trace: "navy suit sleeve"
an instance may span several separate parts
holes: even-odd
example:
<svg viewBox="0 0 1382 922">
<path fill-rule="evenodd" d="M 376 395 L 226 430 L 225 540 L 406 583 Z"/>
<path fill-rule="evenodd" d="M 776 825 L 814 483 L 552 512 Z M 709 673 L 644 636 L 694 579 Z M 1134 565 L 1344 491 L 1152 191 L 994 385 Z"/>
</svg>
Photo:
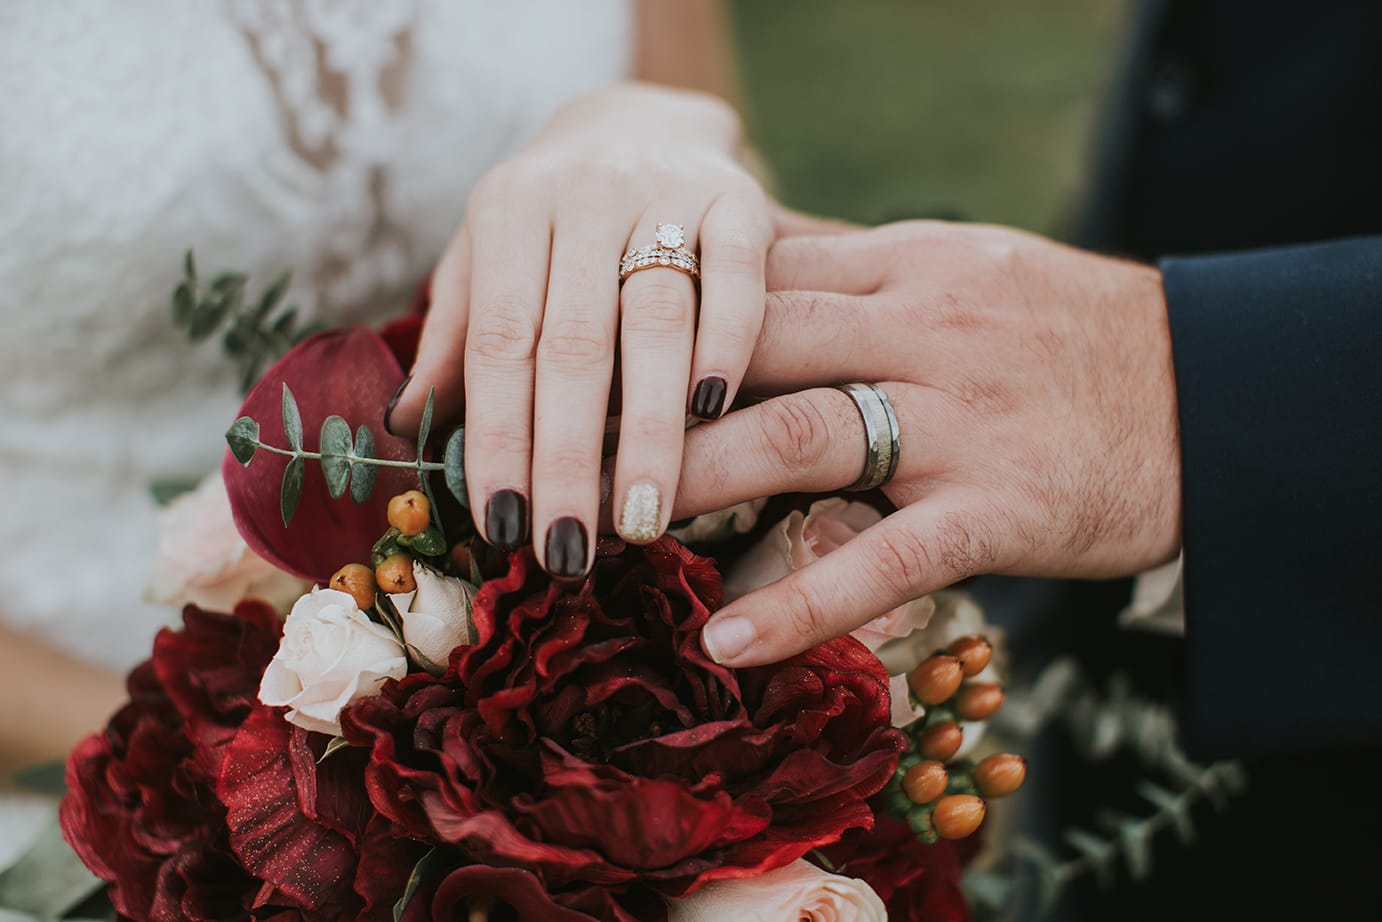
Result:
<svg viewBox="0 0 1382 922">
<path fill-rule="evenodd" d="M 1178 394 L 1183 472 L 1183 538 L 1187 636 L 1185 742 L 1198 756 L 1251 755 L 1277 750 L 1382 742 L 1382 236 L 1226 255 L 1164 258 L 1161 265 L 1168 308 Z"/>
</svg>

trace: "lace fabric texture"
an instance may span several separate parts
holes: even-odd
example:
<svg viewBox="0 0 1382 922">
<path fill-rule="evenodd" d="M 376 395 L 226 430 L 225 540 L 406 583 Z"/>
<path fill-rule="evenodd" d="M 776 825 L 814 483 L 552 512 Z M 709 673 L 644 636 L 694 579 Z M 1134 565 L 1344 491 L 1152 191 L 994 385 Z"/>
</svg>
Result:
<svg viewBox="0 0 1382 922">
<path fill-rule="evenodd" d="M 214 342 L 194 346 L 171 325 L 168 303 L 186 248 L 195 249 L 204 278 L 224 269 L 250 273 L 252 295 L 286 268 L 295 271 L 290 297 L 307 314 L 340 323 L 377 320 L 401 308 L 456 229 L 473 182 L 527 139 L 563 99 L 624 77 L 632 54 L 629 0 L 570 3 L 552 0 L 129 0 L 125 2 L 9 0 L 0 7 L 0 537 L 1 620 L 81 657 L 123 671 L 148 654 L 153 633 L 176 614 L 141 603 L 155 541 L 151 481 L 201 477 L 218 463 L 239 399 L 234 370 Z M 0 801 L 0 866 L 13 844 Z"/>
</svg>

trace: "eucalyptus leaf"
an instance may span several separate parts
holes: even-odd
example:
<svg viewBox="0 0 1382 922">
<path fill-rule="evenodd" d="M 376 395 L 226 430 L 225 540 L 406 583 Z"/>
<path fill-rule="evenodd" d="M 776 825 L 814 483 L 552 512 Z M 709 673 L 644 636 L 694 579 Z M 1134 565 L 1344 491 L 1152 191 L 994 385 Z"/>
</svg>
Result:
<svg viewBox="0 0 1382 922">
<path fill-rule="evenodd" d="M 447 551 L 446 541 L 440 529 L 434 524 L 430 524 L 425 530 L 411 537 L 409 543 L 411 548 L 426 556 L 439 556 Z"/>
<path fill-rule="evenodd" d="M 66 790 L 64 760 L 57 759 L 30 766 L 15 772 L 11 780 L 12 785 L 17 789 L 59 798 Z"/>
<path fill-rule="evenodd" d="M 368 463 L 351 463 L 350 468 L 350 491 L 352 500 L 360 505 L 367 502 L 372 494 L 376 480 L 376 469 Z M 357 429 L 352 457 L 358 459 L 373 459 L 375 450 L 374 438 L 368 427 L 362 424 Z"/>
<path fill-rule="evenodd" d="M 291 283 L 292 272 L 286 271 L 279 275 L 261 297 L 259 302 L 252 315 L 255 323 L 262 322 L 278 305 L 286 293 Z"/>
<path fill-rule="evenodd" d="M 175 326 L 187 326 L 190 322 L 196 302 L 194 283 L 190 281 L 184 281 L 177 286 L 172 299 L 173 315 Z"/>
<path fill-rule="evenodd" d="M 298 307 L 290 307 L 277 317 L 272 326 L 274 332 L 284 336 L 288 336 L 295 322 L 298 311 Z"/>
<path fill-rule="evenodd" d="M 63 839 L 58 823 L 55 817 L 24 854 L 13 864 L 0 873 L 0 907 L 29 913 L 41 919 L 57 919 L 79 906 L 103 888 L 105 884 L 90 872 Z"/>
<path fill-rule="evenodd" d="M 350 745 L 348 741 L 342 736 L 335 736 L 329 741 L 322 754 L 317 760 L 317 764 L 320 764 L 337 751 Z"/>
<path fill-rule="evenodd" d="M 426 445 L 430 434 L 434 408 L 435 389 L 430 387 L 420 422 L 417 443 L 417 457 L 420 462 L 425 458 Z"/>
<path fill-rule="evenodd" d="M 350 458 L 353 448 L 351 431 L 348 423 L 339 415 L 331 415 L 324 421 L 321 432 L 320 441 L 321 464 L 331 498 L 336 500 L 345 494 L 350 475 Z"/>
<path fill-rule="evenodd" d="M 407 907 L 422 885 L 435 879 L 450 869 L 453 863 L 445 851 L 434 848 L 418 861 L 411 874 L 402 895 L 393 906 L 393 922 L 400 922 Z"/>
<path fill-rule="evenodd" d="M 184 263 L 184 270 L 187 278 L 195 283 L 196 276 L 197 276 L 194 253 L 190 248 L 185 252 Z"/>
<path fill-rule="evenodd" d="M 301 497 L 305 476 L 305 461 L 300 455 L 291 459 L 285 469 L 282 482 L 280 500 L 280 508 L 283 522 L 286 527 L 290 522 L 295 512 Z"/>
<path fill-rule="evenodd" d="M 464 464 L 464 426 L 455 430 L 449 438 L 445 447 L 443 461 L 446 486 L 452 495 L 463 508 L 469 509 L 469 503 Z"/>
<path fill-rule="evenodd" d="M 251 417 L 245 416 L 237 419 L 228 430 L 225 436 L 234 457 L 243 465 L 248 466 L 256 451 L 260 432 L 258 423 Z"/>
<path fill-rule="evenodd" d="M 158 505 L 164 506 L 179 496 L 192 491 L 198 486 L 198 481 L 184 478 L 167 478 L 153 481 L 149 486 L 151 496 Z"/>
<path fill-rule="evenodd" d="M 303 446 L 303 427 L 300 412 L 296 401 L 285 381 L 282 385 L 282 418 L 285 435 L 291 448 L 296 451 L 301 451 Z"/>
</svg>

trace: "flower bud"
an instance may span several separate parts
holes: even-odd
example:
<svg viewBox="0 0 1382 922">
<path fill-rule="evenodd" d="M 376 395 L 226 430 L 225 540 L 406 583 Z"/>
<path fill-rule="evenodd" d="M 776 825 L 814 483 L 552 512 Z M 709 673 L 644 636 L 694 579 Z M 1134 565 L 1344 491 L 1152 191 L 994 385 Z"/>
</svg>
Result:
<svg viewBox="0 0 1382 922">
<path fill-rule="evenodd" d="M 959 839 L 970 835 L 976 831 L 984 818 L 986 808 L 983 800 L 975 795 L 955 794 L 941 798 L 935 805 L 932 814 L 932 821 L 936 830 L 943 839 Z"/>
<path fill-rule="evenodd" d="M 417 586 L 413 572 L 412 559 L 408 554 L 398 553 L 387 558 L 375 568 L 375 578 L 380 589 L 389 594 L 403 593 L 415 591 Z"/>
<path fill-rule="evenodd" d="M 328 588 L 342 591 L 351 595 L 360 610 L 368 612 L 375 604 L 376 590 L 375 572 L 363 564 L 353 563 L 340 568 L 329 580 Z"/>
<path fill-rule="evenodd" d="M 959 660 L 949 655 L 941 654 L 925 659 L 909 676 L 909 684 L 913 692 L 922 704 L 931 705 L 939 704 L 953 695 L 959 687 L 964 675 Z"/>
<path fill-rule="evenodd" d="M 984 637 L 973 635 L 969 635 L 957 639 L 951 643 L 948 649 L 961 663 L 964 675 L 968 677 L 973 677 L 985 669 L 991 660 L 992 654 L 992 647 Z"/>
<path fill-rule="evenodd" d="M 948 774 L 943 764 L 937 761 L 925 761 L 911 767 L 904 775 L 901 782 L 902 788 L 908 799 L 917 804 L 929 803 L 944 794 L 948 780 Z"/>
<path fill-rule="evenodd" d="M 944 721 L 927 728 L 920 736 L 917 741 L 919 751 L 926 759 L 943 762 L 953 758 L 963 741 L 963 733 L 959 725 L 953 721 Z"/>
<path fill-rule="evenodd" d="M 417 490 L 411 490 L 392 497 L 387 505 L 387 519 L 390 526 L 397 529 L 404 537 L 412 537 L 427 529 L 430 519 L 430 503 L 425 494 Z"/>
<path fill-rule="evenodd" d="M 974 772 L 975 785 L 982 796 L 990 798 L 1005 796 L 1018 790 L 1025 780 L 1026 770 L 1026 761 L 1021 757 L 1011 753 L 998 753 L 989 756 L 980 761 Z"/>
<path fill-rule="evenodd" d="M 961 691 L 955 706 L 956 712 L 961 719 L 969 721 L 986 720 L 999 710 L 1004 700 L 1003 688 L 997 683 L 970 683 Z"/>
</svg>

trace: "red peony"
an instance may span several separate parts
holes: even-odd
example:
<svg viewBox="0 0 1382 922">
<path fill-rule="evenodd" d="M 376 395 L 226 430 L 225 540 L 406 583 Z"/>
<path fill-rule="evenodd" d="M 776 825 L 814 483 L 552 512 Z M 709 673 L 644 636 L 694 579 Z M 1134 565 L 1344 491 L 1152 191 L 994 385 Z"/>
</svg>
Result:
<svg viewBox="0 0 1382 922">
<path fill-rule="evenodd" d="M 850 830 L 839 843 L 824 850 L 831 862 L 849 876 L 860 878 L 869 884 L 884 902 L 891 922 L 969 922 L 968 904 L 960 888 L 961 870 L 979 848 L 979 835 L 956 841 L 943 840 L 933 844 L 923 843 L 904 822 L 881 810 L 872 830 Z"/>
<path fill-rule="evenodd" d="M 411 675 L 342 714 L 347 739 L 372 751 L 365 775 L 374 805 L 410 836 L 447 843 L 470 861 L 531 872 L 559 905 L 576 908 L 593 887 L 625 891 L 636 882 L 670 896 L 683 895 L 712 879 L 747 877 L 781 866 L 874 820 L 867 798 L 882 787 L 895 767 L 904 739 L 889 723 L 888 675 L 864 645 L 845 637 L 778 665 L 734 672 L 717 665 L 701 652 L 699 633 L 722 596 L 714 564 L 666 538 L 645 548 L 602 539 L 592 574 L 578 589 L 551 582 L 526 551 L 514 555 L 508 575 L 485 583 L 474 602 L 477 644 L 454 651 L 447 676 Z M 604 918 L 630 918 L 611 907 L 579 907 Z"/>
<path fill-rule="evenodd" d="M 233 615 L 211 614 L 189 606 L 184 612 L 185 630 L 159 632 L 151 659 L 135 669 L 127 680 L 131 699 L 111 720 L 105 731 L 87 738 L 72 752 L 67 765 L 67 791 L 59 815 L 64 836 L 95 875 L 111 883 L 109 898 L 122 916 L 137 920 L 211 920 L 242 917 L 260 883 L 244 870 L 230 848 L 223 807 L 213 789 L 228 744 L 254 704 L 261 673 L 276 650 L 280 628 L 278 616 L 264 604 L 242 603 Z"/>
</svg>

